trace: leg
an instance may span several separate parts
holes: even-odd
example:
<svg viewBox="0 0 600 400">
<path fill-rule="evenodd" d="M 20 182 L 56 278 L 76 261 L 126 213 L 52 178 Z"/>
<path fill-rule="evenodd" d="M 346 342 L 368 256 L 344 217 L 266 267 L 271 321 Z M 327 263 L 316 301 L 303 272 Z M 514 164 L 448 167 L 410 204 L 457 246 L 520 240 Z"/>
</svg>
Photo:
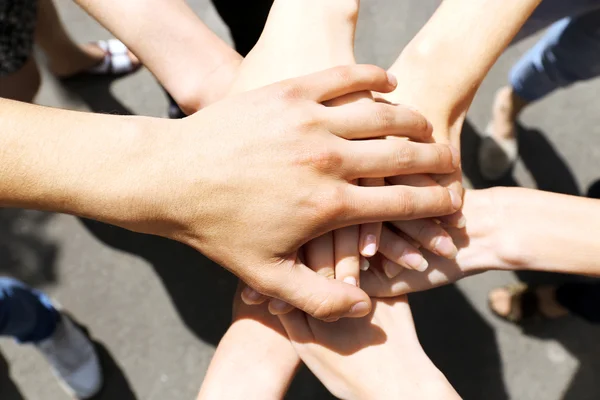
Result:
<svg viewBox="0 0 600 400">
<path fill-rule="evenodd" d="M 66 31 L 60 20 L 58 13 L 52 0 L 39 0 L 39 6 L 35 40 L 47 57 L 50 69 L 57 77 L 67 77 L 89 69 L 97 65 L 102 62 L 106 54 L 104 50 L 94 43 L 90 43 L 83 45 L 75 43 Z M 139 65 L 139 60 L 130 52 L 127 53 L 133 65 Z"/>
<path fill-rule="evenodd" d="M 33 42 L 37 13 L 37 2 L 33 0 L 9 4 L 5 2 L 0 3 L 0 25 L 2 32 L 0 39 L 0 97 L 26 102 L 32 102 L 40 86 L 40 75 L 33 54 Z"/>
<path fill-rule="evenodd" d="M 600 8 L 582 16 L 565 18 L 555 23 L 540 41 L 523 56 L 510 72 L 510 86 L 501 89 L 497 94 L 493 109 L 493 116 L 487 132 L 488 137 L 483 143 L 479 153 L 479 160 L 482 173 L 487 179 L 497 179 L 507 173 L 517 157 L 515 133 L 515 122 L 522 110 L 530 103 L 540 99 L 559 88 L 566 87 L 574 83 L 590 79 L 600 75 Z"/>
<path fill-rule="evenodd" d="M 22 283 L 10 278 L 0 278 L 0 335 L 13 337 L 22 343 L 39 342 L 49 338 L 54 332 L 61 315 L 52 305 L 47 296 L 22 284 Z"/>
<path fill-rule="evenodd" d="M 61 314 L 52 304 L 50 299 L 44 294 L 28 287 L 18 281 L 8 278 L 0 278 L 0 336 L 11 336 L 21 343 L 33 343 L 46 359 L 55 373 L 63 382 L 67 390 L 78 398 L 88 398 L 98 392 L 102 384 L 102 375 L 99 362 L 92 343 L 75 325 L 68 317 Z"/>
<path fill-rule="evenodd" d="M 0 75 L 0 97 L 15 100 L 32 103 L 39 89 L 41 82 L 41 78 L 35 58 L 32 55 L 19 70 L 9 75 L 4 76 Z"/>
</svg>

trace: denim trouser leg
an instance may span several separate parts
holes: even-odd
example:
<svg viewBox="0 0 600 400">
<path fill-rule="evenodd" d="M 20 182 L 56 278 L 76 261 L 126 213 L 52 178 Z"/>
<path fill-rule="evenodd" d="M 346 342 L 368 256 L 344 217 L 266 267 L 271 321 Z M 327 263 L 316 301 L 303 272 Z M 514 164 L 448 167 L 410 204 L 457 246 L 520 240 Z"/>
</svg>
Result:
<svg viewBox="0 0 600 400">
<path fill-rule="evenodd" d="M 60 314 L 52 305 L 49 298 L 42 293 L 26 286 L 22 283 L 10 278 L 0 278 L 0 336 L 11 336 L 21 343 L 38 342 L 51 336 L 55 332 L 56 325 L 60 318 Z"/>
<path fill-rule="evenodd" d="M 600 8 L 582 15 L 563 18 L 551 26 L 540 41 L 525 54 L 511 70 L 509 78 L 511 86 L 520 97 L 528 101 L 534 101 L 541 98 L 559 88 L 565 87 L 576 82 L 590 79 L 600 75 Z"/>
</svg>

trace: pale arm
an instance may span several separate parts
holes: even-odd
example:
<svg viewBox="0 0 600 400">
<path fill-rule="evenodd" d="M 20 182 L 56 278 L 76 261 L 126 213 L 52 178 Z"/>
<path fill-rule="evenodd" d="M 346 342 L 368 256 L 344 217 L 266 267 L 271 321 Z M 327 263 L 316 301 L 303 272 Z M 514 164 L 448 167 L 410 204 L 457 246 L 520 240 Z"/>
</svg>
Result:
<svg viewBox="0 0 600 400">
<path fill-rule="evenodd" d="M 398 89 L 387 98 L 417 107 L 433 124 L 436 141 L 450 142 L 458 148 L 460 131 L 467 111 L 479 86 L 494 63 L 541 1 L 542 0 L 444 0 L 432 17 L 405 49 L 390 69 L 399 79 Z"/>
<path fill-rule="evenodd" d="M 241 60 L 241 56 L 207 27 L 183 0 L 76 0 L 76 2 L 127 45 L 173 96 L 186 113 L 191 113 L 223 97 L 227 91 Z"/>
<path fill-rule="evenodd" d="M 528 270 L 552 272 L 600 277 L 600 267 L 597 261 L 600 257 L 600 228 L 596 222 L 600 220 L 600 200 L 577 197 L 522 188 L 495 188 L 484 190 L 466 191 L 463 211 L 468 220 L 466 230 L 449 230 L 459 249 L 456 260 L 450 261 L 429 253 L 426 257 L 432 267 L 424 275 L 408 270 L 393 279 L 388 279 L 374 268 L 362 274 L 363 288 L 372 296 L 392 296 L 424 290 L 454 282 L 468 276 L 490 270 Z M 389 237 L 385 232 L 381 240 L 387 241 Z"/>
<path fill-rule="evenodd" d="M 198 398 L 199 400 L 212 399 L 282 399 L 286 392 L 300 364 L 300 360 L 289 340 L 277 317 L 270 315 L 265 306 L 248 306 L 242 303 L 238 291 L 234 301 L 234 321 L 220 342 L 204 379 Z"/>
</svg>

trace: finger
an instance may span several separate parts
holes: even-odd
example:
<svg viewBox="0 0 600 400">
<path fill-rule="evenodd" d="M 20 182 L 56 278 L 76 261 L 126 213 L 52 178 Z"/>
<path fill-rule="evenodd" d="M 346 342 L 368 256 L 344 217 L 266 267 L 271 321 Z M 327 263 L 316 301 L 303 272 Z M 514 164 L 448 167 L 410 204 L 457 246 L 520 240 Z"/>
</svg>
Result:
<svg viewBox="0 0 600 400">
<path fill-rule="evenodd" d="M 370 312 L 371 306 L 370 298 L 359 288 L 334 279 L 329 279 L 312 271 L 306 266 L 297 261 L 292 267 L 284 268 L 280 265 L 274 266 L 270 274 L 269 285 L 258 288 L 260 292 L 272 297 L 282 300 L 294 307 L 300 309 L 318 319 L 327 320 L 343 317 L 357 318 L 365 316 Z"/>
<path fill-rule="evenodd" d="M 359 286 L 360 262 L 360 257 L 358 245 L 359 237 L 359 226 L 354 225 L 336 230 L 333 235 L 334 239 L 335 257 L 335 278 L 353 286 Z"/>
<path fill-rule="evenodd" d="M 347 179 L 388 177 L 398 175 L 442 173 L 450 173 L 456 170 L 459 162 L 458 157 L 458 152 L 448 145 L 417 143 L 404 140 L 388 140 L 381 139 L 375 140 L 346 142 L 343 152 L 344 159 L 343 170 Z"/>
<path fill-rule="evenodd" d="M 375 91 L 388 93 L 394 90 L 397 85 L 397 80 L 393 75 L 389 74 L 382 68 L 372 65 L 350 65 L 336 67 L 323 71 L 297 78 L 284 81 L 272 86 L 276 90 L 283 91 L 283 97 L 294 98 L 303 98 L 313 100 L 320 103 L 334 99 L 352 93 L 366 91 Z"/>
<path fill-rule="evenodd" d="M 392 278 L 396 276 L 401 272 L 403 268 L 406 268 L 422 272 L 428 268 L 428 264 L 420 251 L 405 240 L 386 227 L 382 230 L 380 250 L 379 251 L 389 262 L 382 260 L 382 268 L 388 278 Z"/>
<path fill-rule="evenodd" d="M 368 224 L 364 224 L 360 226 L 360 253 L 365 257 L 372 257 L 377 253 L 379 244 L 382 226 L 382 223 L 372 223 Z M 385 180 L 382 178 L 366 178 L 360 180 L 360 186 L 367 187 L 372 187 L 385 186 Z"/>
<path fill-rule="evenodd" d="M 265 296 L 248 286 L 245 286 L 241 293 L 241 298 L 244 303 L 248 305 L 257 305 L 261 304 L 267 300 Z"/>
<path fill-rule="evenodd" d="M 272 299 L 269 301 L 268 308 L 269 312 L 273 315 L 283 315 L 288 313 L 295 309 L 295 308 L 288 303 L 279 299 Z"/>
<path fill-rule="evenodd" d="M 309 242 L 304 247 L 304 258 L 307 266 L 318 274 L 329 279 L 335 279 L 335 260 L 333 236 L 333 232 L 328 232 L 321 236 L 316 238 Z"/>
<path fill-rule="evenodd" d="M 455 228 L 462 229 L 466 227 L 466 219 L 461 210 L 453 214 L 445 216 L 442 216 L 438 218 L 443 225 L 447 227 L 451 227 Z"/>
<path fill-rule="evenodd" d="M 395 220 L 410 220 L 451 214 L 460 207 L 461 202 L 452 191 L 440 186 L 428 187 L 391 186 L 379 187 L 363 187 L 347 184 L 341 192 L 338 201 L 336 219 L 331 222 L 337 228 L 357 224 Z"/>
<path fill-rule="evenodd" d="M 419 243 L 426 249 L 445 258 L 454 259 L 458 251 L 451 237 L 446 230 L 431 219 L 421 219 L 410 221 L 393 221 L 392 224 L 397 228 L 412 238 Z"/>
<path fill-rule="evenodd" d="M 328 121 L 328 128 L 338 136 L 348 139 L 363 139 L 390 136 L 400 136 L 409 138 L 416 141 L 423 141 L 431 138 L 433 130 L 431 124 L 418 112 L 405 106 L 371 102 L 362 102 L 333 107 L 322 107 L 323 120 Z"/>
<path fill-rule="evenodd" d="M 479 273 L 484 271 L 478 268 L 470 269 L 457 266 L 455 262 L 446 259 L 430 253 L 426 252 L 425 256 L 430 264 L 428 271 L 424 273 L 407 269 L 393 278 L 389 278 L 378 268 L 370 268 L 370 270 L 361 274 L 361 288 L 365 290 L 370 296 L 377 297 L 393 297 L 405 294 L 427 290 L 455 282 L 460 279 Z M 380 263 L 385 262 L 382 259 Z"/>
</svg>

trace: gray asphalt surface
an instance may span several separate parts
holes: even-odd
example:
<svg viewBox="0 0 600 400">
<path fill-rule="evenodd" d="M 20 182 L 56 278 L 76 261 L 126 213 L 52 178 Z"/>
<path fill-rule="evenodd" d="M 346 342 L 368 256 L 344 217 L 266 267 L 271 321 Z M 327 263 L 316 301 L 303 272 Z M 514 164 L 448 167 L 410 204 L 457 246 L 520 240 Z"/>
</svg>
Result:
<svg viewBox="0 0 600 400">
<path fill-rule="evenodd" d="M 219 338 L 227 328 L 234 281 L 230 275 L 185 246 L 62 215 L 3 210 L 0 214 L 0 270 L 46 290 L 87 327 L 99 346 L 107 371 L 107 385 L 99 399 L 123 400 L 191 399 L 195 396 Z M 518 279 L 512 273 L 488 273 L 448 287 L 411 297 L 419 334 L 426 351 L 466 399 L 577 400 L 600 398 L 600 329 L 576 318 L 517 327 L 494 318 L 486 308 L 486 293 L 492 288 Z M 598 110 L 599 81 L 595 81 L 558 92 L 528 109 L 522 117 L 522 158 L 512 178 L 503 183 L 578 194 L 584 193 L 589 184 L 600 177 L 600 114 Z M 45 72 L 39 104 L 86 110 L 158 116 L 166 115 L 166 97 L 151 75 L 144 70 L 124 79 L 63 86 Z M 387 66 L 429 17 L 439 1 L 429 0 L 363 0 L 356 50 L 359 61 Z M 67 400 L 40 356 L 32 349 L 0 339 L 0 400 Z M 489 115 L 489 108 L 495 89 L 504 84 L 509 66 L 534 42 L 532 37 L 510 48 L 490 73 L 477 96 L 465 127 L 463 157 L 467 179 L 479 188 L 485 186 L 473 165 L 472 154 Z M 81 42 L 110 36 L 69 0 L 56 0 L 69 31 Z M 312 399 L 329 398 L 326 392 L 308 372 L 302 372 L 289 393 L 290 399 Z M 208 0 L 189 0 L 196 12 L 224 38 L 229 34 Z M 556 277 L 523 275 L 521 279 L 552 280 Z"/>
</svg>

